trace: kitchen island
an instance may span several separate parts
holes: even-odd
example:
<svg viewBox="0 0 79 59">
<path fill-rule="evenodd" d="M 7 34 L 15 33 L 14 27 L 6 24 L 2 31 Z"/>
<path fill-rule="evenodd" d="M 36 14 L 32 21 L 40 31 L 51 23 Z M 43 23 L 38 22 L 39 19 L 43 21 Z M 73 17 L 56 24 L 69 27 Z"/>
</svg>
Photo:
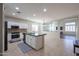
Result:
<svg viewBox="0 0 79 59">
<path fill-rule="evenodd" d="M 46 34 L 33 33 L 23 33 L 24 37 L 23 41 L 25 41 L 23 42 L 27 44 L 36 50 L 38 50 L 44 47 L 44 37 Z"/>
</svg>

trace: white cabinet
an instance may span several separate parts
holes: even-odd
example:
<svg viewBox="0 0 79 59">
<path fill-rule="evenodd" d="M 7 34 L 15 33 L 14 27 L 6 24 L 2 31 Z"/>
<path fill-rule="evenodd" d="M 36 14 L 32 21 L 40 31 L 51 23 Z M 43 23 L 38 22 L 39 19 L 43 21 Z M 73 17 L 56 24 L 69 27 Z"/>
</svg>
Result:
<svg viewBox="0 0 79 59">
<path fill-rule="evenodd" d="M 43 48 L 44 44 L 43 46 L 44 42 L 43 40 L 45 39 L 43 37 L 45 36 L 36 36 L 26 35 L 26 43 L 32 47 L 33 48 L 37 50 L 41 49 L 42 48 Z"/>
<path fill-rule="evenodd" d="M 28 26 L 26 23 L 22 23 L 18 22 L 8 21 L 8 28 L 11 28 L 11 26 L 19 26 L 19 28 L 23 29 L 27 29 L 28 27 Z"/>
<path fill-rule="evenodd" d="M 22 23 L 18 25 L 21 27 L 19 28 L 23 29 L 27 29 L 28 28 L 27 24 Z"/>
<path fill-rule="evenodd" d="M 26 43 L 30 45 L 31 45 L 30 41 L 31 39 L 29 35 L 26 35 Z"/>
<path fill-rule="evenodd" d="M 31 36 L 31 46 L 34 48 L 36 48 L 36 41 L 37 39 L 33 36 Z"/>
<path fill-rule="evenodd" d="M 11 33 L 8 33 L 8 38 L 7 38 L 9 42 L 11 39 Z"/>
</svg>

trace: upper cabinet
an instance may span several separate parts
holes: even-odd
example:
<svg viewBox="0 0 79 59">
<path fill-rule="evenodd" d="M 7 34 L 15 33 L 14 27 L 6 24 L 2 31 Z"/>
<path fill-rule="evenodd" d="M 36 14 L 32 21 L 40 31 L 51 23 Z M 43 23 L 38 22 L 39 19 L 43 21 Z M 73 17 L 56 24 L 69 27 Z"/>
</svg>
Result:
<svg viewBox="0 0 79 59">
<path fill-rule="evenodd" d="M 29 26 L 25 23 L 13 22 L 9 21 L 8 24 L 8 28 L 11 28 L 11 26 L 19 26 L 19 28 L 23 29 L 27 29 L 28 27 Z"/>
<path fill-rule="evenodd" d="M 24 29 L 28 28 L 28 25 L 24 23 L 20 23 L 19 26 L 20 24 L 20 28 Z"/>
</svg>

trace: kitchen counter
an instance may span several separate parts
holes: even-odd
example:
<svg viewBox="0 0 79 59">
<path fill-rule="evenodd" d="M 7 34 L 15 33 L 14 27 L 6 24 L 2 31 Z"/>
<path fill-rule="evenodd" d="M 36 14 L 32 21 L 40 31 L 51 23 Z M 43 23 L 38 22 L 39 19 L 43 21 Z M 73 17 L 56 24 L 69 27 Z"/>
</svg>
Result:
<svg viewBox="0 0 79 59">
<path fill-rule="evenodd" d="M 37 33 L 26 33 L 26 35 L 35 36 L 35 37 L 42 36 L 46 35 L 47 34 Z"/>
<path fill-rule="evenodd" d="M 27 44 L 36 50 L 38 50 L 44 47 L 44 35 L 45 35 L 47 34 L 37 33 L 23 33 L 24 37 L 23 41 L 25 41 L 23 42 Z"/>
</svg>

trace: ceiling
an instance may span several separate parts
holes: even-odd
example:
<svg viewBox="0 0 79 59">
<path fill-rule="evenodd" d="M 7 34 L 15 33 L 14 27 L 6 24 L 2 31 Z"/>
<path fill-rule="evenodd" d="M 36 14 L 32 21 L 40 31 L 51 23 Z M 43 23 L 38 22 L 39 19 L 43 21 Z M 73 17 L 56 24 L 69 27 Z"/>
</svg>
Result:
<svg viewBox="0 0 79 59">
<path fill-rule="evenodd" d="M 5 3 L 4 5 L 5 9 L 4 12 L 6 16 L 16 17 L 19 18 L 23 19 L 27 20 L 25 19 L 29 20 L 42 23 L 43 21 L 47 22 L 51 22 L 50 21 L 59 19 L 68 17 L 76 15 L 79 15 L 79 4 L 77 3 Z M 22 13 L 16 13 L 17 12 L 18 11 L 14 8 L 19 7 L 19 11 Z M 47 12 L 44 12 L 43 10 L 44 8 L 47 9 Z M 13 15 L 12 15 L 12 13 L 15 13 L 17 14 Z M 35 16 L 32 15 L 35 14 Z"/>
</svg>

